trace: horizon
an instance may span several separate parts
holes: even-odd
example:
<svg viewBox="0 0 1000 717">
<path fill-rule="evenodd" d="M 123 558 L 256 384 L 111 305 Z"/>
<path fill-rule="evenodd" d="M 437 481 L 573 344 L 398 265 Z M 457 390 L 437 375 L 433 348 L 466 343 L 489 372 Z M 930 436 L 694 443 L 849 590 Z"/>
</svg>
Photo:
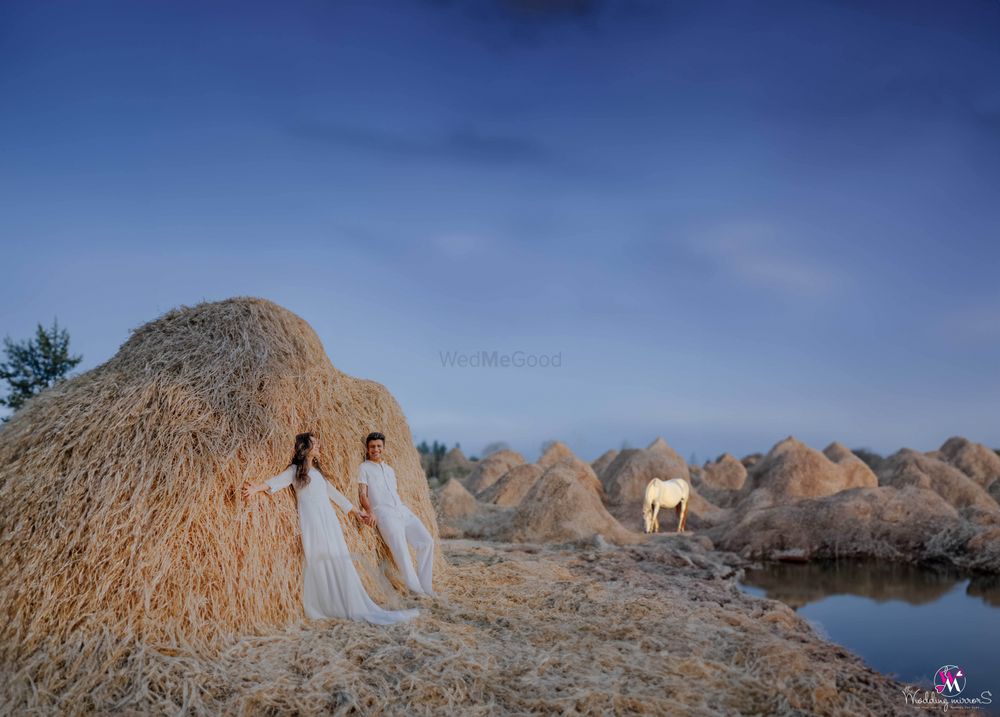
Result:
<svg viewBox="0 0 1000 717">
<path fill-rule="evenodd" d="M 530 459 L 545 440 L 561 440 L 588 462 L 625 441 L 642 448 L 660 435 L 685 459 L 765 452 L 790 434 L 819 451 L 832 441 L 888 455 L 903 447 L 931 452 L 952 436 L 1000 446 L 1000 242 L 1000 43 L 1000 2 L 919 2 L 875 7 L 855 0 L 817 0 L 768 4 L 486 0 L 465 5 L 408 0 L 383 5 L 303 3 L 199 6 L 102 2 L 56 9 L 24 1 L 0 7 L 0 90 L 16 110 L 0 115 L 0 188 L 5 199 L 0 221 L 7 275 L 0 287 L 0 334 L 20 341 L 58 317 L 86 371 L 109 359 L 134 329 L 175 307 L 237 296 L 261 296 L 290 309 L 312 325 L 337 369 L 384 384 L 403 408 L 415 441 L 459 443 L 469 456 L 500 440 Z M 550 366 L 469 365 L 479 353 L 548 358 Z"/>
</svg>

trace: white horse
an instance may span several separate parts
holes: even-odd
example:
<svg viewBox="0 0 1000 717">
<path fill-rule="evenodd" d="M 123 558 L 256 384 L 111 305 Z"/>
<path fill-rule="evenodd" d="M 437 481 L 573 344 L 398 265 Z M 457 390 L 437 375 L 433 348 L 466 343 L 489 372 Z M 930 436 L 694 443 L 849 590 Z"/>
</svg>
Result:
<svg viewBox="0 0 1000 717">
<path fill-rule="evenodd" d="M 659 531 L 658 515 L 660 508 L 674 508 L 679 520 L 677 532 L 683 532 L 686 521 L 690 491 L 689 483 L 682 479 L 662 480 L 655 478 L 648 483 L 645 493 L 643 512 L 646 533 Z"/>
</svg>

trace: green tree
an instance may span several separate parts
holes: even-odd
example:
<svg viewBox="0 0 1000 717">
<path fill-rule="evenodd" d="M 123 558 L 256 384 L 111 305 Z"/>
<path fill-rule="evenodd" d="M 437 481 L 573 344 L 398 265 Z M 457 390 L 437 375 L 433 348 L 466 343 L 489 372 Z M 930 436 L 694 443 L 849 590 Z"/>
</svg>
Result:
<svg viewBox="0 0 1000 717">
<path fill-rule="evenodd" d="M 5 361 L 0 362 L 0 378 L 8 384 L 7 396 L 0 398 L 0 404 L 16 411 L 29 399 L 44 390 L 65 380 L 69 372 L 82 361 L 82 356 L 71 356 L 69 352 L 69 333 L 64 329 L 60 329 L 55 319 L 49 331 L 38 323 L 35 337 L 15 343 L 8 336 L 4 340 Z"/>
</svg>

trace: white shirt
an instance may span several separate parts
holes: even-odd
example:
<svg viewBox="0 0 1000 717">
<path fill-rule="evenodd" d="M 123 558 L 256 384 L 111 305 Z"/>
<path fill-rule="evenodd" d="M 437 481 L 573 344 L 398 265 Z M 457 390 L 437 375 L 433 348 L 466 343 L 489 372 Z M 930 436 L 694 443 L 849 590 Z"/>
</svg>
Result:
<svg viewBox="0 0 1000 717">
<path fill-rule="evenodd" d="M 398 493 L 396 476 L 393 469 L 384 461 L 377 463 L 367 460 L 359 467 L 358 484 L 368 486 L 368 498 L 373 511 L 381 509 L 391 509 L 400 510 L 403 504 Z"/>
</svg>

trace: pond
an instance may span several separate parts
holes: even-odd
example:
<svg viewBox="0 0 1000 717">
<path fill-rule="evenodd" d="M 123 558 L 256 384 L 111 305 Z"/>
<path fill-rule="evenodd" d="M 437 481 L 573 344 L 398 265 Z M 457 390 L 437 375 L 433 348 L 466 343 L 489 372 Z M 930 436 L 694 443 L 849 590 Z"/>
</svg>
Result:
<svg viewBox="0 0 1000 717">
<path fill-rule="evenodd" d="M 783 601 L 812 623 L 820 634 L 860 655 L 872 668 L 922 690 L 933 690 L 933 681 L 941 666 L 955 666 L 952 679 L 960 673 L 966 684 L 957 698 L 980 697 L 983 691 L 991 691 L 993 703 L 982 708 L 982 714 L 1000 714 L 1000 576 L 968 576 L 950 570 L 884 562 L 832 561 L 800 564 L 786 563 L 764 563 L 747 572 L 741 587 L 749 594 Z"/>
</svg>

